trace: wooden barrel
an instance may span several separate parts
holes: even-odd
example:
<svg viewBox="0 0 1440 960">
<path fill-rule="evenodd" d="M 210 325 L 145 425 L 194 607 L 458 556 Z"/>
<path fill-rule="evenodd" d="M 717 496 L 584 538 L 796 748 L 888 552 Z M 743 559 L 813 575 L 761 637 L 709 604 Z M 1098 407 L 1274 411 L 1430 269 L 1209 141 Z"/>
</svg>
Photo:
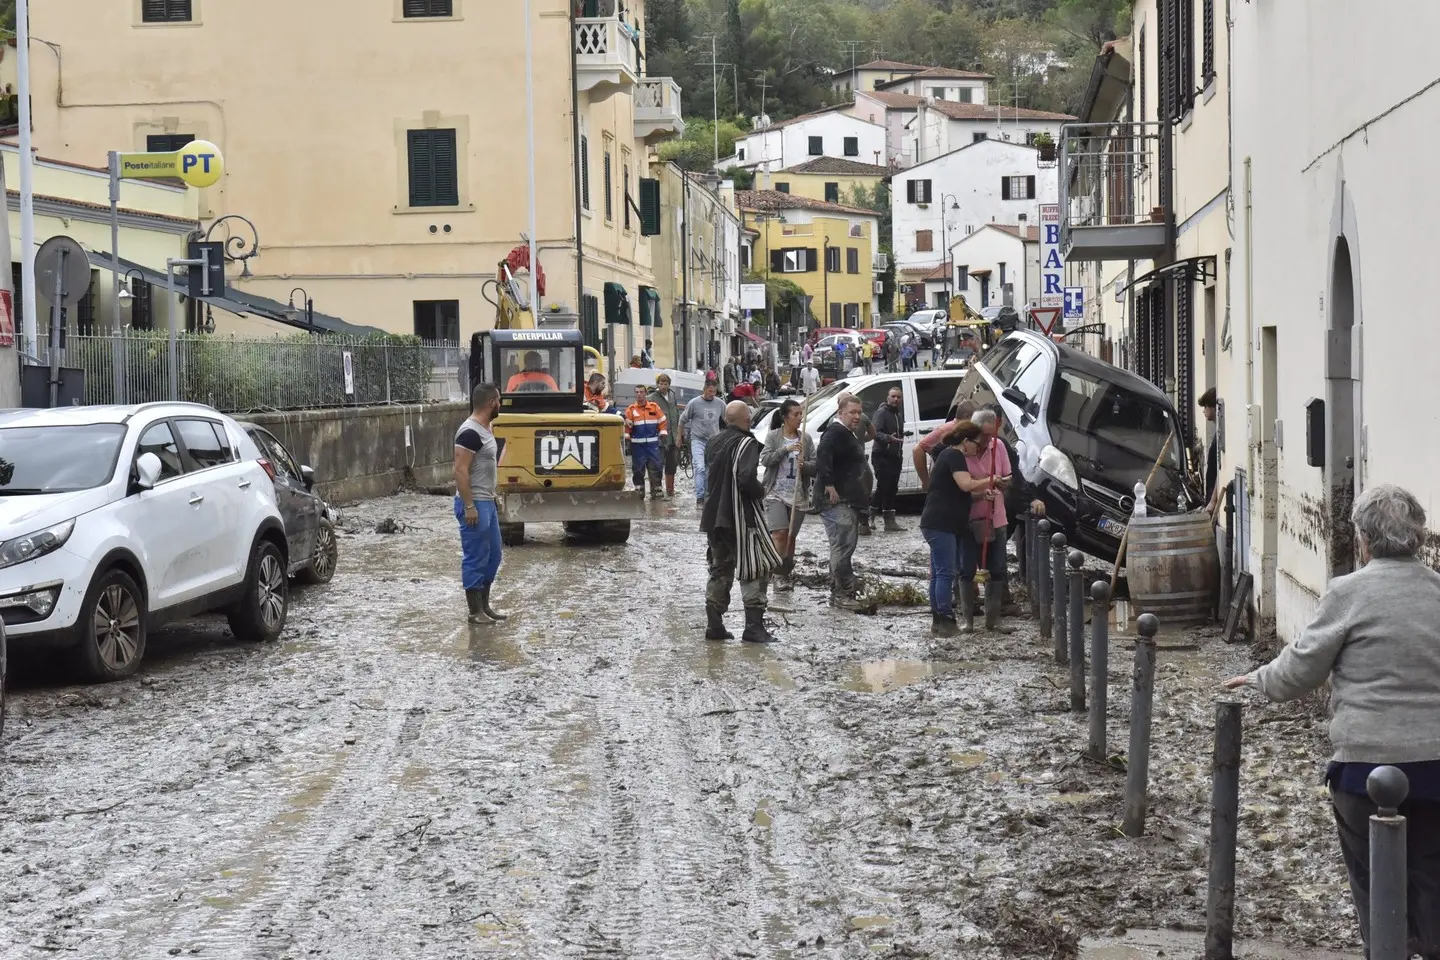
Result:
<svg viewBox="0 0 1440 960">
<path fill-rule="evenodd" d="M 1139 613 L 1151 613 L 1158 617 L 1163 627 L 1210 622 L 1218 599 L 1220 572 L 1213 522 L 1204 510 L 1185 514 L 1153 516 L 1131 520 L 1125 566 L 1131 600 Z"/>
</svg>

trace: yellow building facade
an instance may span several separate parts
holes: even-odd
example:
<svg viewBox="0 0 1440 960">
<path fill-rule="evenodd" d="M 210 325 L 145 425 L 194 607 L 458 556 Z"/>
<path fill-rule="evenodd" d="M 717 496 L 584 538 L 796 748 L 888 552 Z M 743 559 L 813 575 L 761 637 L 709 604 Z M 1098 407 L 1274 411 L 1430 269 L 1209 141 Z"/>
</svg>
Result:
<svg viewBox="0 0 1440 960">
<path fill-rule="evenodd" d="M 202 226 L 233 213 L 253 222 L 261 253 L 249 264 L 254 278 L 231 277 L 237 288 L 282 301 L 297 287 L 314 300 L 315 310 L 361 325 L 445 340 L 463 340 L 495 319 L 484 287 L 529 227 L 524 4 L 459 0 L 255 0 L 242 4 L 187 0 L 158 5 L 132 0 L 74 0 L 32 10 L 33 63 L 35 144 L 40 153 L 100 167 L 109 151 L 172 150 L 191 137 L 212 140 L 225 155 L 226 176 L 197 197 Z M 546 283 L 541 309 L 583 317 L 597 340 L 609 328 L 612 353 L 638 349 L 639 328 L 606 323 L 607 294 L 624 290 L 636 324 L 642 286 L 653 286 L 651 238 L 641 235 L 638 200 L 653 144 L 682 130 L 679 88 L 668 79 L 643 76 L 645 0 L 532 0 L 537 245 Z"/>
<path fill-rule="evenodd" d="M 756 231 L 751 269 L 764 276 L 781 276 L 799 285 L 811 299 L 811 311 L 820 326 L 869 328 L 877 311 L 874 258 L 878 247 L 878 217 L 873 211 L 815 200 L 793 194 L 762 190 L 737 193 L 737 202 L 747 228 Z"/>
<path fill-rule="evenodd" d="M 870 196 L 889 174 L 889 170 L 885 167 L 834 157 L 818 157 L 810 161 L 770 174 L 760 173 L 755 186 L 809 199 L 844 205 L 854 205 L 857 188 Z M 771 181 L 768 187 L 763 183 L 767 178 Z"/>
</svg>

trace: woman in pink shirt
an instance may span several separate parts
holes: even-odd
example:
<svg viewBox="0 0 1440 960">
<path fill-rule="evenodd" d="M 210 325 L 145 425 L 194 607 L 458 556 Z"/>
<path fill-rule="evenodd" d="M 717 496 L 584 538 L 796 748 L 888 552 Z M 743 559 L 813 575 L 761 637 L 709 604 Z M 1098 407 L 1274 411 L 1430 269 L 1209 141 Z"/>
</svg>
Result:
<svg viewBox="0 0 1440 960">
<path fill-rule="evenodd" d="M 966 456 L 970 475 L 976 479 L 993 478 L 991 489 L 974 495 L 970 519 L 970 535 L 962 545 L 960 584 L 962 610 L 975 610 L 976 590 L 973 578 L 982 563 L 989 573 L 991 587 L 987 587 L 985 601 L 985 624 L 987 630 L 1003 634 L 1012 632 L 999 624 L 1003 591 L 1001 587 L 1007 576 L 1007 517 L 1003 494 L 1010 482 L 1012 468 L 1006 448 L 994 436 L 998 423 L 994 413 L 983 409 L 973 413 L 970 420 L 985 431 L 984 445 L 977 455 Z"/>
</svg>

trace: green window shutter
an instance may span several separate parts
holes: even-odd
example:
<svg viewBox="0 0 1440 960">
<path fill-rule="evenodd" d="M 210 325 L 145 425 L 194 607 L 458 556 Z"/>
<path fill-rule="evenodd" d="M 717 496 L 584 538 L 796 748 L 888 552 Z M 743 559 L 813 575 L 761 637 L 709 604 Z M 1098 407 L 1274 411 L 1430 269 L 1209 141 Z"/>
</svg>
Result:
<svg viewBox="0 0 1440 960">
<path fill-rule="evenodd" d="M 589 146 L 588 136 L 582 135 L 580 142 L 581 193 L 582 208 L 587 211 L 591 209 L 590 189 Z"/>
<path fill-rule="evenodd" d="M 661 219 L 660 180 L 642 177 L 639 181 L 639 201 L 641 225 L 641 236 L 658 236 L 661 231 Z"/>
<path fill-rule="evenodd" d="M 434 206 L 455 206 L 459 204 L 456 131 L 451 129 L 408 130 L 407 140 L 409 169 L 409 205 L 413 207 Z"/>
</svg>

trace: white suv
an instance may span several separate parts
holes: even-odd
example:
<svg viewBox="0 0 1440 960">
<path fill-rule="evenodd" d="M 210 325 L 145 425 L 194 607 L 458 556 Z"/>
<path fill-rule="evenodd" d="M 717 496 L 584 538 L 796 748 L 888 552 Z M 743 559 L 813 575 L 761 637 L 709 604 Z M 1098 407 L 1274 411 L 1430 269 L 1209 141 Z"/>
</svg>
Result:
<svg viewBox="0 0 1440 960">
<path fill-rule="evenodd" d="M 202 404 L 154 403 L 134 406 L 71 407 L 46 410 L 0 410 L 0 611 L 13 648 L 45 645 L 71 647 L 77 664 L 91 680 L 115 680 L 135 673 L 144 655 L 147 632 L 165 621 L 223 610 L 237 638 L 270 642 L 282 633 L 288 609 L 287 542 L 273 484 L 258 448 L 235 421 Z"/>
</svg>

